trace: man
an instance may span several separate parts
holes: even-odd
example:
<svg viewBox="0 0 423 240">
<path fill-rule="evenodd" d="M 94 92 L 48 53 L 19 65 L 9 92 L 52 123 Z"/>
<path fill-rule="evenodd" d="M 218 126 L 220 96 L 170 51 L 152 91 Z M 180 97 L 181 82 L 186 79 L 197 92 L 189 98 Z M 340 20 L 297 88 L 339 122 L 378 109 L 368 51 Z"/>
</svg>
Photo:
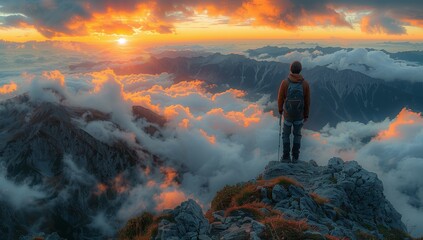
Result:
<svg viewBox="0 0 423 240">
<path fill-rule="evenodd" d="M 279 89 L 278 98 L 278 104 L 279 114 L 284 116 L 283 127 L 283 155 L 280 161 L 287 162 L 291 162 L 290 153 L 290 137 L 292 129 L 294 137 L 292 151 L 292 162 L 294 163 L 298 162 L 301 143 L 301 130 L 303 123 L 307 121 L 309 116 L 310 98 L 310 90 L 308 82 L 304 80 L 301 74 L 302 66 L 300 62 L 294 61 L 290 66 L 290 73 L 287 79 L 282 81 Z"/>
</svg>

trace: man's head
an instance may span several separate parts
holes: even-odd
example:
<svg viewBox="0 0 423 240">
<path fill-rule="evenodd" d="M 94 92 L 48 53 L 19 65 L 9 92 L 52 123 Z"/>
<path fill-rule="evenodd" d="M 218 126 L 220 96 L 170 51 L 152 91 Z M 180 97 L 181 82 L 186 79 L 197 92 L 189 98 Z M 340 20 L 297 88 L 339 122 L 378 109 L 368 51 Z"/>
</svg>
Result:
<svg viewBox="0 0 423 240">
<path fill-rule="evenodd" d="M 299 74 L 301 71 L 302 70 L 302 66 L 300 62 L 299 61 L 295 61 L 291 63 L 290 69 L 291 73 L 295 74 Z"/>
</svg>

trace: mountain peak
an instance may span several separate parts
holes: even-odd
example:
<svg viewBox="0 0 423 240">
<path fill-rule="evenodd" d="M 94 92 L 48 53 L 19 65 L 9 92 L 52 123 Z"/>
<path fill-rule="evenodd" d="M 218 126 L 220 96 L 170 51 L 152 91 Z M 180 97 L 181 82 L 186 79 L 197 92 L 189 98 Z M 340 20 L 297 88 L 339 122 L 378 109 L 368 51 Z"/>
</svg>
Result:
<svg viewBox="0 0 423 240">
<path fill-rule="evenodd" d="M 406 228 L 401 220 L 401 216 L 386 199 L 383 193 L 383 186 L 376 174 L 367 171 L 354 161 L 345 162 L 339 158 L 331 158 L 326 166 L 318 166 L 314 161 L 291 164 L 276 162 L 269 162 L 264 171 L 258 178 L 245 183 L 225 187 L 217 193 L 211 204 L 211 208 L 204 216 L 200 207 L 194 200 L 189 200 L 173 210 L 166 210 L 163 215 L 155 218 L 156 223 L 144 227 L 144 229 L 155 228 L 155 230 L 141 232 L 136 230 L 131 232 L 140 235 L 150 234 L 157 239 L 225 239 L 334 239 L 346 237 L 350 239 L 383 239 L 395 237 L 403 239 L 408 237 Z M 129 230 L 128 225 L 119 232 L 122 239 L 128 237 Z"/>
</svg>

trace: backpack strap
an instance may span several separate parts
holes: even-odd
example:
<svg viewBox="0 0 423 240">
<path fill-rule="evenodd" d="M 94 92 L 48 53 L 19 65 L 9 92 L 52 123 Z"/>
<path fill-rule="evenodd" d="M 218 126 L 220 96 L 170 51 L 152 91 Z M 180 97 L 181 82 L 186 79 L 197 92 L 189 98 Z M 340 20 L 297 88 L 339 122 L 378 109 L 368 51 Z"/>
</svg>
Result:
<svg viewBox="0 0 423 240">
<path fill-rule="evenodd" d="M 295 82 L 293 81 L 288 78 L 287 77 L 288 83 L 292 83 L 296 84 L 299 83 L 303 84 L 304 80 L 304 79 L 299 82 Z"/>
</svg>

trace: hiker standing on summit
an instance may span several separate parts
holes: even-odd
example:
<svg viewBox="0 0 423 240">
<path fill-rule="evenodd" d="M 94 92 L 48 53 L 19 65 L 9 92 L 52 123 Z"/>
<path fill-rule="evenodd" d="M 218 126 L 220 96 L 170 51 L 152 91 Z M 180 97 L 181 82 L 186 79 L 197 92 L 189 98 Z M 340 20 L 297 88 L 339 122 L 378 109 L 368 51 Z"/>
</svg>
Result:
<svg viewBox="0 0 423 240">
<path fill-rule="evenodd" d="M 294 163 L 298 162 L 301 143 L 301 130 L 304 122 L 308 121 L 310 102 L 310 90 L 308 82 L 304 79 L 300 73 L 302 69 L 302 64 L 298 61 L 294 61 L 290 66 L 290 73 L 287 79 L 283 80 L 281 83 L 278 94 L 278 108 L 280 116 L 284 118 L 283 123 L 283 132 L 282 136 L 283 142 L 283 155 L 281 159 L 282 162 L 291 162 L 290 153 L 291 148 L 290 141 L 291 130 L 294 137 L 292 151 L 292 162 Z"/>
</svg>

